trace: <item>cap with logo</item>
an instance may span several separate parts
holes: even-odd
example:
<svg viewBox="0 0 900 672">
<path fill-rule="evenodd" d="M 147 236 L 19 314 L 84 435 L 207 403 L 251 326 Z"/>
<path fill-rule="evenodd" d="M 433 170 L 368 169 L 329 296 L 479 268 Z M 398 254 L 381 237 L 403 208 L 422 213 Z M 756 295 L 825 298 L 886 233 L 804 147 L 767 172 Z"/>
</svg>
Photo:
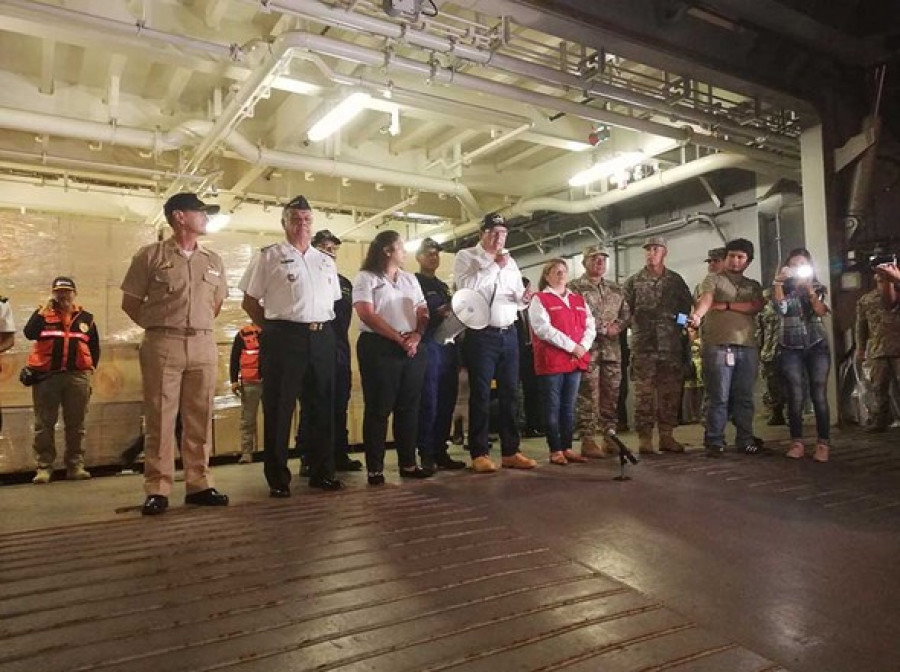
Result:
<svg viewBox="0 0 900 672">
<path fill-rule="evenodd" d="M 583 250 L 583 258 L 587 259 L 593 256 L 599 255 L 609 257 L 610 255 L 606 247 L 602 245 L 597 244 L 588 246 Z"/>
<path fill-rule="evenodd" d="M 433 250 L 439 252 L 441 252 L 443 249 L 442 245 L 434 239 L 430 237 L 426 237 L 421 243 L 418 248 L 417 254 L 422 254 Z"/>
<path fill-rule="evenodd" d="M 651 246 L 659 246 L 663 247 L 667 249 L 668 247 L 667 242 L 665 238 L 661 236 L 652 236 L 647 238 L 646 238 L 644 243 L 642 247 L 645 249 Z"/>
<path fill-rule="evenodd" d="M 76 286 L 74 282 L 70 277 L 62 276 L 57 276 L 52 283 L 52 290 L 50 291 L 65 290 L 76 291 Z"/>
<path fill-rule="evenodd" d="M 315 247 L 326 242 L 331 242 L 337 245 L 342 245 L 341 240 L 328 229 L 323 229 L 316 232 L 312 239 L 312 245 Z"/>
<path fill-rule="evenodd" d="M 299 210 L 312 210 L 310 205 L 306 198 L 302 195 L 297 195 L 283 207 L 287 208 Z"/>
<path fill-rule="evenodd" d="M 490 213 L 485 215 L 482 221 L 480 228 L 481 231 L 487 231 L 497 226 L 501 226 L 508 228 L 505 218 L 500 213 Z"/>
<path fill-rule="evenodd" d="M 723 247 L 718 248 L 708 249 L 707 257 L 703 262 L 717 261 L 721 261 L 725 259 L 727 255 L 726 249 Z"/>
<path fill-rule="evenodd" d="M 203 211 L 210 215 L 216 215 L 220 210 L 220 206 L 216 205 L 208 205 L 201 201 L 195 193 L 187 192 L 183 192 L 174 195 L 168 199 L 164 205 L 164 213 L 166 217 L 170 217 L 173 211 Z"/>
</svg>

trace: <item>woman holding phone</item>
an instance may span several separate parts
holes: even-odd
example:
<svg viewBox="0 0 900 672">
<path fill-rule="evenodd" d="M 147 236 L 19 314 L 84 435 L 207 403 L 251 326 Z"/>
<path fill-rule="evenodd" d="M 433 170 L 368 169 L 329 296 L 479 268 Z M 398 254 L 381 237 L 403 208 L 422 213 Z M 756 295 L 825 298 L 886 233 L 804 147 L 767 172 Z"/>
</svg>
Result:
<svg viewBox="0 0 900 672">
<path fill-rule="evenodd" d="M 784 266 L 774 278 L 772 290 L 773 304 L 782 318 L 779 336 L 779 364 L 787 384 L 789 425 L 792 442 L 786 456 L 792 459 L 800 459 L 806 455 L 803 440 L 802 407 L 804 396 L 804 372 L 808 381 L 809 393 L 815 411 L 817 438 L 813 459 L 818 462 L 827 462 L 829 458 L 830 414 L 826 391 L 827 381 L 831 364 L 831 355 L 822 319 L 830 310 L 825 302 L 826 288 L 817 281 L 810 252 L 804 248 L 796 248 L 789 253 Z"/>
</svg>

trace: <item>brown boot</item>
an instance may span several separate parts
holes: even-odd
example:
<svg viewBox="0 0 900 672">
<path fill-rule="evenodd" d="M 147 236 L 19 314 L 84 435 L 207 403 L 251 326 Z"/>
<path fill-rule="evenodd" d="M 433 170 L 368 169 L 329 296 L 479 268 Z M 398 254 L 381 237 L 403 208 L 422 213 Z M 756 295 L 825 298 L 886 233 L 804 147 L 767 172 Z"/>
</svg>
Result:
<svg viewBox="0 0 900 672">
<path fill-rule="evenodd" d="M 593 436 L 588 435 L 581 438 L 581 455 L 586 458 L 600 459 L 606 456 L 600 446 L 598 446 Z"/>
<path fill-rule="evenodd" d="M 661 430 L 659 434 L 659 447 L 660 451 L 679 453 L 685 452 L 685 446 L 679 442 L 674 438 L 671 430 L 665 431 Z"/>
<path fill-rule="evenodd" d="M 658 454 L 660 451 L 653 446 L 652 437 L 652 430 L 643 430 L 638 432 L 639 445 L 638 450 L 640 454 Z"/>
</svg>

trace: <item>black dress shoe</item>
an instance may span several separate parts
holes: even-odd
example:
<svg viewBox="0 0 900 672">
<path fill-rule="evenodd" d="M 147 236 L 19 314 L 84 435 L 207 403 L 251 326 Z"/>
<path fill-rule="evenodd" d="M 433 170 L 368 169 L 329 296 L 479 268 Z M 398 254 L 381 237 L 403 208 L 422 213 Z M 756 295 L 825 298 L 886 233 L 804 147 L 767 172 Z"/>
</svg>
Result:
<svg viewBox="0 0 900 672">
<path fill-rule="evenodd" d="M 409 470 L 401 468 L 399 472 L 401 478 L 424 479 L 433 476 L 433 472 L 429 470 L 423 469 L 417 466 L 413 469 Z"/>
<path fill-rule="evenodd" d="M 439 469 L 452 470 L 466 469 L 466 462 L 452 459 L 448 454 L 444 453 L 445 454 L 440 454 L 435 458 L 434 462 Z"/>
<path fill-rule="evenodd" d="M 196 492 L 185 495 L 185 504 L 189 504 L 205 506 L 227 506 L 229 502 L 229 497 L 213 488 L 209 488 Z"/>
<path fill-rule="evenodd" d="M 163 513 L 168 507 L 168 497 L 161 495 L 149 495 L 145 500 L 141 510 L 142 515 L 158 515 Z"/>
<path fill-rule="evenodd" d="M 348 455 L 340 453 L 335 456 L 335 467 L 337 471 L 346 472 L 362 471 L 363 465 L 361 461 L 355 459 L 351 459 Z"/>
<path fill-rule="evenodd" d="M 282 488 L 273 488 L 275 487 L 269 489 L 269 496 L 272 498 L 289 498 L 291 495 L 290 489 L 286 487 Z"/>
<path fill-rule="evenodd" d="M 380 472 L 376 473 L 369 473 L 367 476 L 367 481 L 369 485 L 374 486 L 381 486 L 385 484 L 385 479 L 383 473 Z"/>
<path fill-rule="evenodd" d="M 335 478 L 321 477 L 310 478 L 309 483 L 309 487 L 316 488 L 327 491 L 337 491 L 343 489 L 343 483 L 339 480 Z"/>
</svg>

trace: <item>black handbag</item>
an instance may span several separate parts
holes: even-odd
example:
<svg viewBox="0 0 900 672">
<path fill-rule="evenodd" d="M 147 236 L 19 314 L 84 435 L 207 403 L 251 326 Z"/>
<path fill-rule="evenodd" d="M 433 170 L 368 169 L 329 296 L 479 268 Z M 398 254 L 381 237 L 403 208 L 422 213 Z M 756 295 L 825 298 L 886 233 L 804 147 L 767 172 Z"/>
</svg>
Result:
<svg viewBox="0 0 900 672">
<path fill-rule="evenodd" d="M 39 383 L 47 379 L 52 374 L 49 372 L 39 371 L 25 365 L 20 372 L 19 376 L 19 380 L 24 386 L 29 387 Z"/>
</svg>

